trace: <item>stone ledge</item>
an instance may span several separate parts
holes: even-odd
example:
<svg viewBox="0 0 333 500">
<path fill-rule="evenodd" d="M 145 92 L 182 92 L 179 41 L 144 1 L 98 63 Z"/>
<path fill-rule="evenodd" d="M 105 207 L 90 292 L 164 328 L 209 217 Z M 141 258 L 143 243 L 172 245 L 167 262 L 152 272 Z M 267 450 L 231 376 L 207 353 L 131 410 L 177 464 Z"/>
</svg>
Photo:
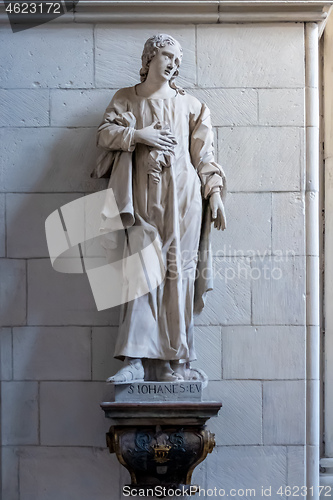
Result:
<svg viewBox="0 0 333 500">
<path fill-rule="evenodd" d="M 182 422 L 188 424 L 204 424 L 208 419 L 217 415 L 222 405 L 222 402 L 210 401 L 192 403 L 186 402 L 162 402 L 144 403 L 102 402 L 100 405 L 105 414 L 105 418 L 110 418 L 116 423 L 123 425 L 135 425 L 147 422 L 157 424 L 163 424 L 166 420 L 170 424 Z"/>
<path fill-rule="evenodd" d="M 310 1 L 306 0 L 292 1 L 287 1 L 271 0 L 265 1 L 259 0 L 245 1 L 221 0 L 219 3 L 219 23 L 246 22 L 311 22 L 322 21 L 327 18 L 327 13 L 333 2 L 328 1 Z"/>
<path fill-rule="evenodd" d="M 257 0 L 207 0 L 203 1 L 197 0 L 170 0 L 166 1 L 156 0 L 80 0 L 75 8 L 74 15 L 70 12 L 58 18 L 55 22 L 110 23 L 171 23 L 184 24 L 188 23 L 201 24 L 256 22 L 315 22 L 324 21 L 327 17 L 327 13 L 333 2 L 326 0 L 307 0 L 289 1 L 271 0 L 267 1 Z M 5 5 L 0 3 L 0 23 L 7 23 L 8 19 L 5 10 Z M 22 22 L 28 21 L 22 16 Z"/>
</svg>

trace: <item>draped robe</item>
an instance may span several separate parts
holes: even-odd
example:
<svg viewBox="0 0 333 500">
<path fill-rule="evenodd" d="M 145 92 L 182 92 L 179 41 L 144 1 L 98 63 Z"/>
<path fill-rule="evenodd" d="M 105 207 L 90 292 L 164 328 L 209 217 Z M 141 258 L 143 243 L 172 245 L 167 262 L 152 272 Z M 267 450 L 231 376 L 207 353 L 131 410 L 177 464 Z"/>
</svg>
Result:
<svg viewBox="0 0 333 500">
<path fill-rule="evenodd" d="M 134 86 L 117 92 L 106 110 L 103 120 L 98 130 L 97 144 L 105 150 L 92 176 L 103 177 L 111 173 L 109 185 L 113 190 L 125 227 L 140 228 L 145 230 L 147 234 L 155 234 L 159 238 L 166 275 L 162 283 L 150 292 L 123 305 L 121 309 L 119 331 L 114 356 L 121 359 L 125 357 L 188 361 L 196 359 L 193 341 L 194 309 L 198 311 L 202 308 L 206 291 L 212 288 L 210 262 L 210 247 L 209 240 L 211 221 L 211 213 L 208 200 L 212 193 L 219 192 L 224 200 L 225 178 L 222 168 L 214 161 L 213 134 L 208 108 L 191 95 L 176 92 L 174 97 L 163 99 L 154 99 L 138 96 Z M 157 127 L 170 130 L 178 142 L 172 150 L 162 152 L 140 143 L 133 143 L 134 131 L 148 126 L 157 122 Z M 141 243 L 132 238 L 132 250 Z"/>
</svg>

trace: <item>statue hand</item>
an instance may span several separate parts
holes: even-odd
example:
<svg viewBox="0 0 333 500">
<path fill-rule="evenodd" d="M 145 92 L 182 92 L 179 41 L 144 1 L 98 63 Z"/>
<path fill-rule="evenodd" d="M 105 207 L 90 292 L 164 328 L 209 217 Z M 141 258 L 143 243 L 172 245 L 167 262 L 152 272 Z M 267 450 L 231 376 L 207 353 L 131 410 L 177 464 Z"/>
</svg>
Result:
<svg viewBox="0 0 333 500">
<path fill-rule="evenodd" d="M 218 229 L 219 230 L 224 230 L 226 227 L 226 219 L 224 206 L 219 192 L 216 192 L 211 195 L 209 200 L 211 209 L 212 211 L 212 218 L 214 221 L 214 227 Z"/>
<path fill-rule="evenodd" d="M 141 143 L 160 150 L 169 150 L 174 148 L 177 142 L 170 130 L 160 129 L 162 128 L 156 128 L 157 121 L 149 126 L 135 131 L 134 136 L 134 141 L 137 143 Z"/>
</svg>

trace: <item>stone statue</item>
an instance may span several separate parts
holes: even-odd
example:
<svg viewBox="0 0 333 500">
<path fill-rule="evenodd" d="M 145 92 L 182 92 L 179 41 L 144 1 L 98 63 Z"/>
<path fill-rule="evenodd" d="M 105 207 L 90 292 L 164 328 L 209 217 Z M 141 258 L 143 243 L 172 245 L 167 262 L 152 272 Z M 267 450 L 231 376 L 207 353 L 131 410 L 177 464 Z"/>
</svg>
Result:
<svg viewBox="0 0 333 500">
<path fill-rule="evenodd" d="M 138 227 L 158 235 L 161 245 L 161 251 L 166 270 L 165 279 L 158 287 L 146 294 L 122 306 L 118 338 L 114 356 L 125 361 L 124 367 L 107 380 L 116 383 L 147 380 L 169 381 L 190 380 L 207 380 L 203 371 L 190 368 L 190 362 L 196 359 L 193 341 L 193 314 L 203 309 L 205 292 L 212 288 L 209 236 L 212 220 L 216 229 L 225 230 L 226 222 L 223 201 L 226 187 L 223 169 L 214 161 L 213 136 L 209 111 L 206 106 L 177 86 L 175 82 L 182 60 L 182 48 L 174 38 L 165 34 L 160 34 L 147 39 L 142 56 L 141 83 L 118 91 L 107 108 L 102 122 L 98 130 L 98 144 L 104 151 L 94 173 L 95 177 L 107 176 L 112 168 L 109 186 L 113 188 L 125 227 Z M 119 168 L 115 169 L 115 163 L 121 161 L 126 163 L 131 180 L 117 179 Z"/>
</svg>

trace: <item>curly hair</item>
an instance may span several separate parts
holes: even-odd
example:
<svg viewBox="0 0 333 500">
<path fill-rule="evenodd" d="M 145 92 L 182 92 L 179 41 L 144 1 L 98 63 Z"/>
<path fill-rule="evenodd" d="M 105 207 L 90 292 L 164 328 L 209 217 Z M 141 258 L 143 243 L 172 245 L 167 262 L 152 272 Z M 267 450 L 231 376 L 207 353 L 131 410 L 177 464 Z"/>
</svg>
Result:
<svg viewBox="0 0 333 500">
<path fill-rule="evenodd" d="M 182 58 L 183 51 L 181 46 L 178 41 L 171 36 L 166 34 L 159 34 L 151 37 L 146 41 L 144 47 L 141 59 L 142 59 L 142 67 L 140 71 L 140 79 L 143 83 L 147 78 L 150 63 L 153 58 L 159 50 L 167 45 L 177 45 L 180 50 L 181 56 Z M 185 94 L 184 90 L 175 84 L 174 80 L 179 74 L 178 68 L 173 75 L 169 83 L 170 87 L 174 89 L 178 93 Z"/>
</svg>

